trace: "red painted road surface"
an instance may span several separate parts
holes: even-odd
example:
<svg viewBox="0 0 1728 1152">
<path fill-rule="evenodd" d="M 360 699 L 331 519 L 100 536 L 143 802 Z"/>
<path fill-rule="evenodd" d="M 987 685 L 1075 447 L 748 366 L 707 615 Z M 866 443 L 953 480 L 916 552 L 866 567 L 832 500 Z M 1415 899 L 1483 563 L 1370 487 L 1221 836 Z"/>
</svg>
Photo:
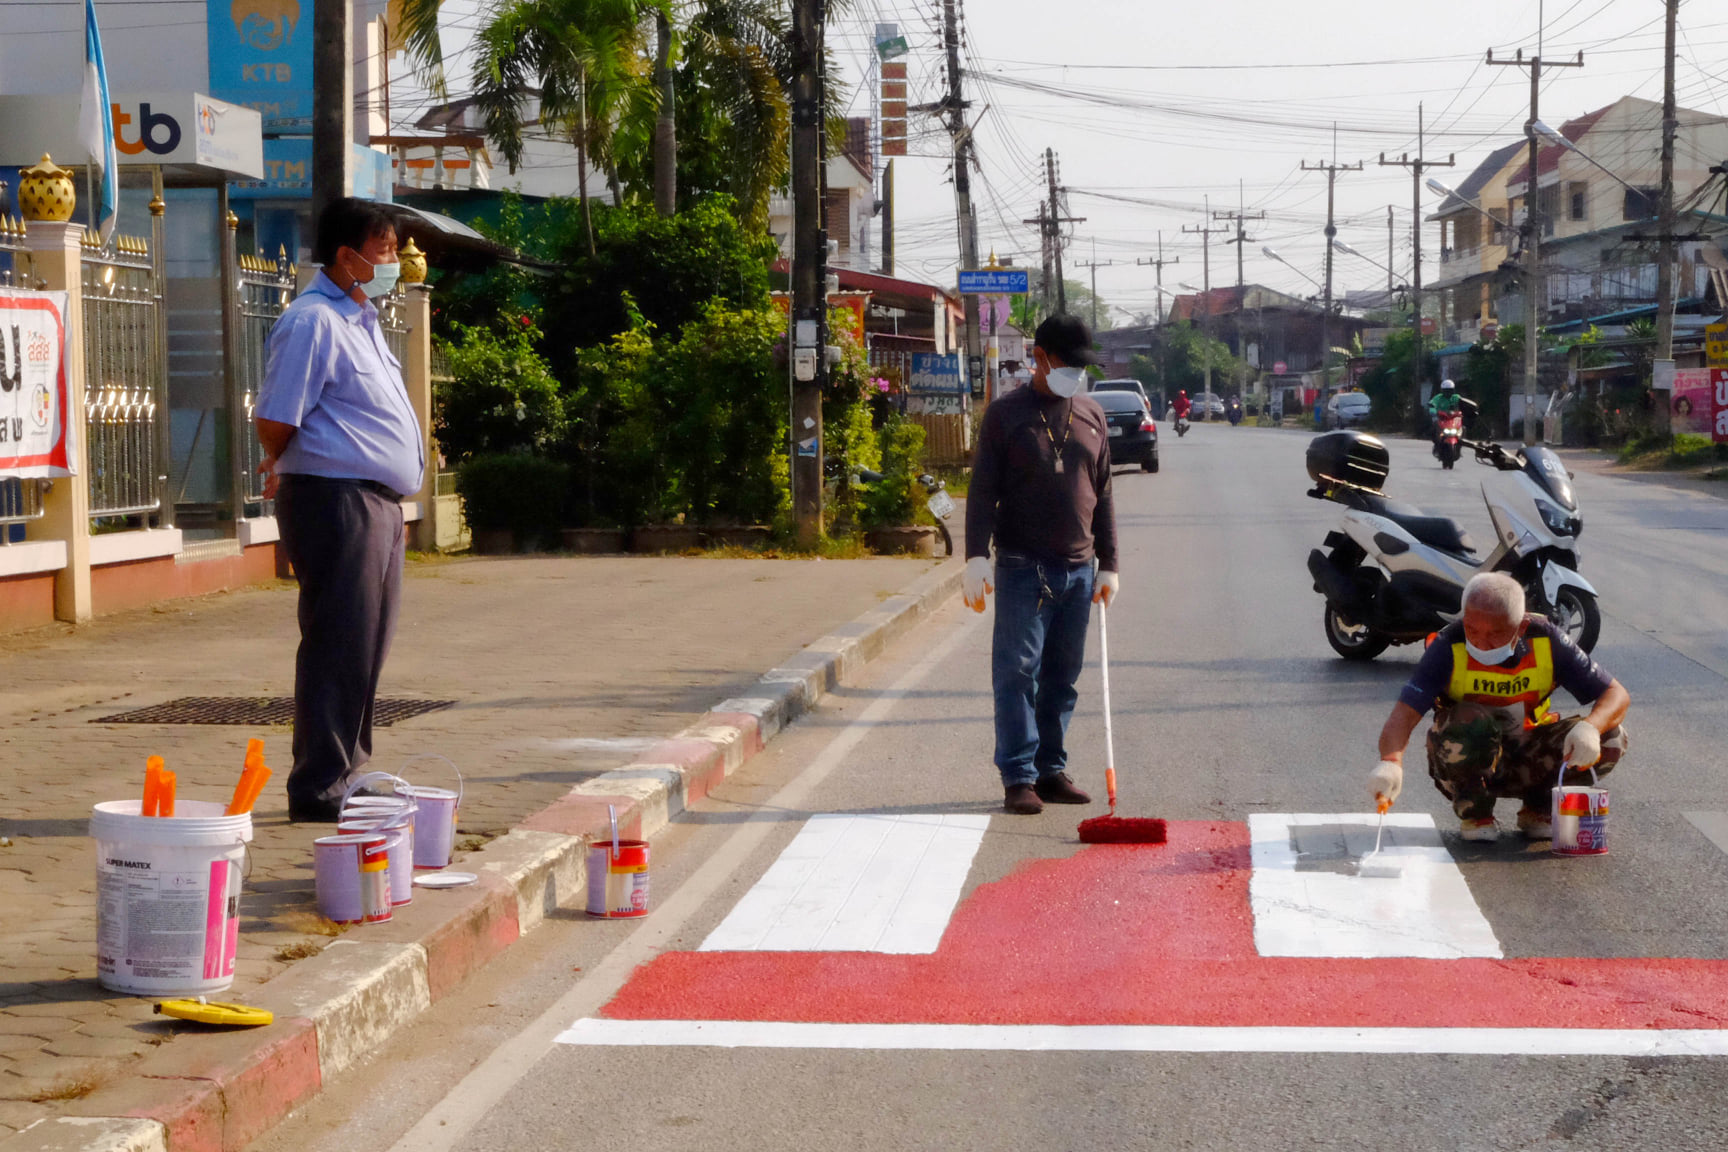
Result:
<svg viewBox="0 0 1728 1152">
<path fill-rule="evenodd" d="M 1096 846 L 1065 859 L 1028 862 L 1000 882 L 981 887 L 957 910 L 936 954 L 909 956 L 854 953 L 672 952 L 639 969 L 602 1014 L 608 1018 L 858 1023 L 1487 1028 L 1714 1029 L 1728 1027 L 1728 961 L 1656 959 L 1331 959 L 1262 957 L 1256 954 L 1249 900 L 1250 841 L 1242 823 L 1171 822 L 1167 846 Z"/>
</svg>

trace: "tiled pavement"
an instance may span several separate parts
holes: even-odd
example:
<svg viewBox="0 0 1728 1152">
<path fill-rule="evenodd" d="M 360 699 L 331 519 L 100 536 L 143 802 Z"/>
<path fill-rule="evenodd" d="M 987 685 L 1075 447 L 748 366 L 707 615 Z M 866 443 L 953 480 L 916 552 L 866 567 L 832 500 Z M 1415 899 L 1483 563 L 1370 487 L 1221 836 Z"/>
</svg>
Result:
<svg viewBox="0 0 1728 1152">
<path fill-rule="evenodd" d="M 137 793 L 146 755 L 160 753 L 179 775 L 181 797 L 223 800 L 233 788 L 247 736 L 263 736 L 276 774 L 257 811 L 234 1000 L 328 940 L 312 906 L 310 841 L 327 830 L 288 825 L 281 783 L 287 772 L 289 729 L 93 724 L 95 718 L 181 696 L 271 696 L 292 692 L 295 592 L 287 584 L 159 607 L 72 629 L 42 630 L 0 642 L 0 872 L 0 1138 L 54 1111 L 56 1097 L 75 1097 L 122 1073 L 127 1062 L 174 1037 L 174 1025 L 151 1014 L 151 1000 L 108 994 L 94 980 L 94 859 L 86 825 L 92 803 Z M 441 752 L 461 766 L 467 781 L 460 831 L 471 846 L 505 830 L 591 776 L 626 763 L 646 744 L 675 732 L 811 640 L 864 612 L 929 569 L 929 562 L 886 559 L 835 561 L 525 557 L 424 562 L 409 567 L 401 628 L 384 679 L 383 694 L 458 700 L 457 706 L 376 731 L 374 767 L 393 769 L 420 752 Z M 420 782 L 443 783 L 429 760 L 410 772 Z"/>
</svg>

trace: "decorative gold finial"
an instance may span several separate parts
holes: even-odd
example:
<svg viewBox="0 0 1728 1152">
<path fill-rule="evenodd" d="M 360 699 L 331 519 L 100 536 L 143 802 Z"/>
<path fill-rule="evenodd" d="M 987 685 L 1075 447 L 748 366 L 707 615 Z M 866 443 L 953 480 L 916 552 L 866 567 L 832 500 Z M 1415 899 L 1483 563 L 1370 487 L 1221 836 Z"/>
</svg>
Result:
<svg viewBox="0 0 1728 1152">
<path fill-rule="evenodd" d="M 414 284 L 423 283 L 426 279 L 429 271 L 428 262 L 425 255 L 415 244 L 411 236 L 399 250 L 400 279 L 403 283 Z"/>
<path fill-rule="evenodd" d="M 64 222 L 71 219 L 76 203 L 75 187 L 71 172 L 54 164 L 46 151 L 37 165 L 22 172 L 19 190 L 19 201 L 22 214 L 27 221 Z"/>
</svg>

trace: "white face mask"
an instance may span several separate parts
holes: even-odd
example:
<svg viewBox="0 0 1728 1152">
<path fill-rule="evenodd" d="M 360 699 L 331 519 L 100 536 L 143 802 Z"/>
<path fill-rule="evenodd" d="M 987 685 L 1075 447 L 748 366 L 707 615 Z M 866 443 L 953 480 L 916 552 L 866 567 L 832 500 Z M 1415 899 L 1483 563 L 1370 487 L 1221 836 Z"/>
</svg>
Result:
<svg viewBox="0 0 1728 1152">
<path fill-rule="evenodd" d="M 1504 663 L 1512 657 L 1518 644 L 1518 637 L 1514 637 L 1511 642 L 1499 648 L 1489 650 L 1479 649 L 1466 639 L 1465 644 L 1468 653 L 1471 658 L 1480 663 L 1492 666 L 1497 666 Z"/>
<path fill-rule="evenodd" d="M 1046 384 L 1050 391 L 1059 398 L 1070 398 L 1080 392 L 1086 374 L 1082 368 L 1063 367 L 1050 369 L 1047 375 Z"/>
</svg>

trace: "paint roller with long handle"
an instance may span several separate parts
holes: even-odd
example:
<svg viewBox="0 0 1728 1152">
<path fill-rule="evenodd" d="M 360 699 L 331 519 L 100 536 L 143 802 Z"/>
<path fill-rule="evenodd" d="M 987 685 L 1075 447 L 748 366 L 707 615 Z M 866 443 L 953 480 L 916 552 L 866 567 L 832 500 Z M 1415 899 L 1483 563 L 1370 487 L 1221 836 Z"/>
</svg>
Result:
<svg viewBox="0 0 1728 1152">
<path fill-rule="evenodd" d="M 1115 814 L 1117 799 L 1117 786 L 1114 756 L 1112 714 L 1108 668 L 1109 664 L 1106 603 L 1099 601 L 1102 690 L 1101 695 L 1104 717 L 1106 750 L 1106 782 L 1110 811 L 1108 815 L 1089 819 L 1079 824 L 1078 835 L 1082 843 L 1159 844 L 1166 842 L 1167 832 L 1165 820 L 1140 818 L 1118 818 Z"/>
</svg>

